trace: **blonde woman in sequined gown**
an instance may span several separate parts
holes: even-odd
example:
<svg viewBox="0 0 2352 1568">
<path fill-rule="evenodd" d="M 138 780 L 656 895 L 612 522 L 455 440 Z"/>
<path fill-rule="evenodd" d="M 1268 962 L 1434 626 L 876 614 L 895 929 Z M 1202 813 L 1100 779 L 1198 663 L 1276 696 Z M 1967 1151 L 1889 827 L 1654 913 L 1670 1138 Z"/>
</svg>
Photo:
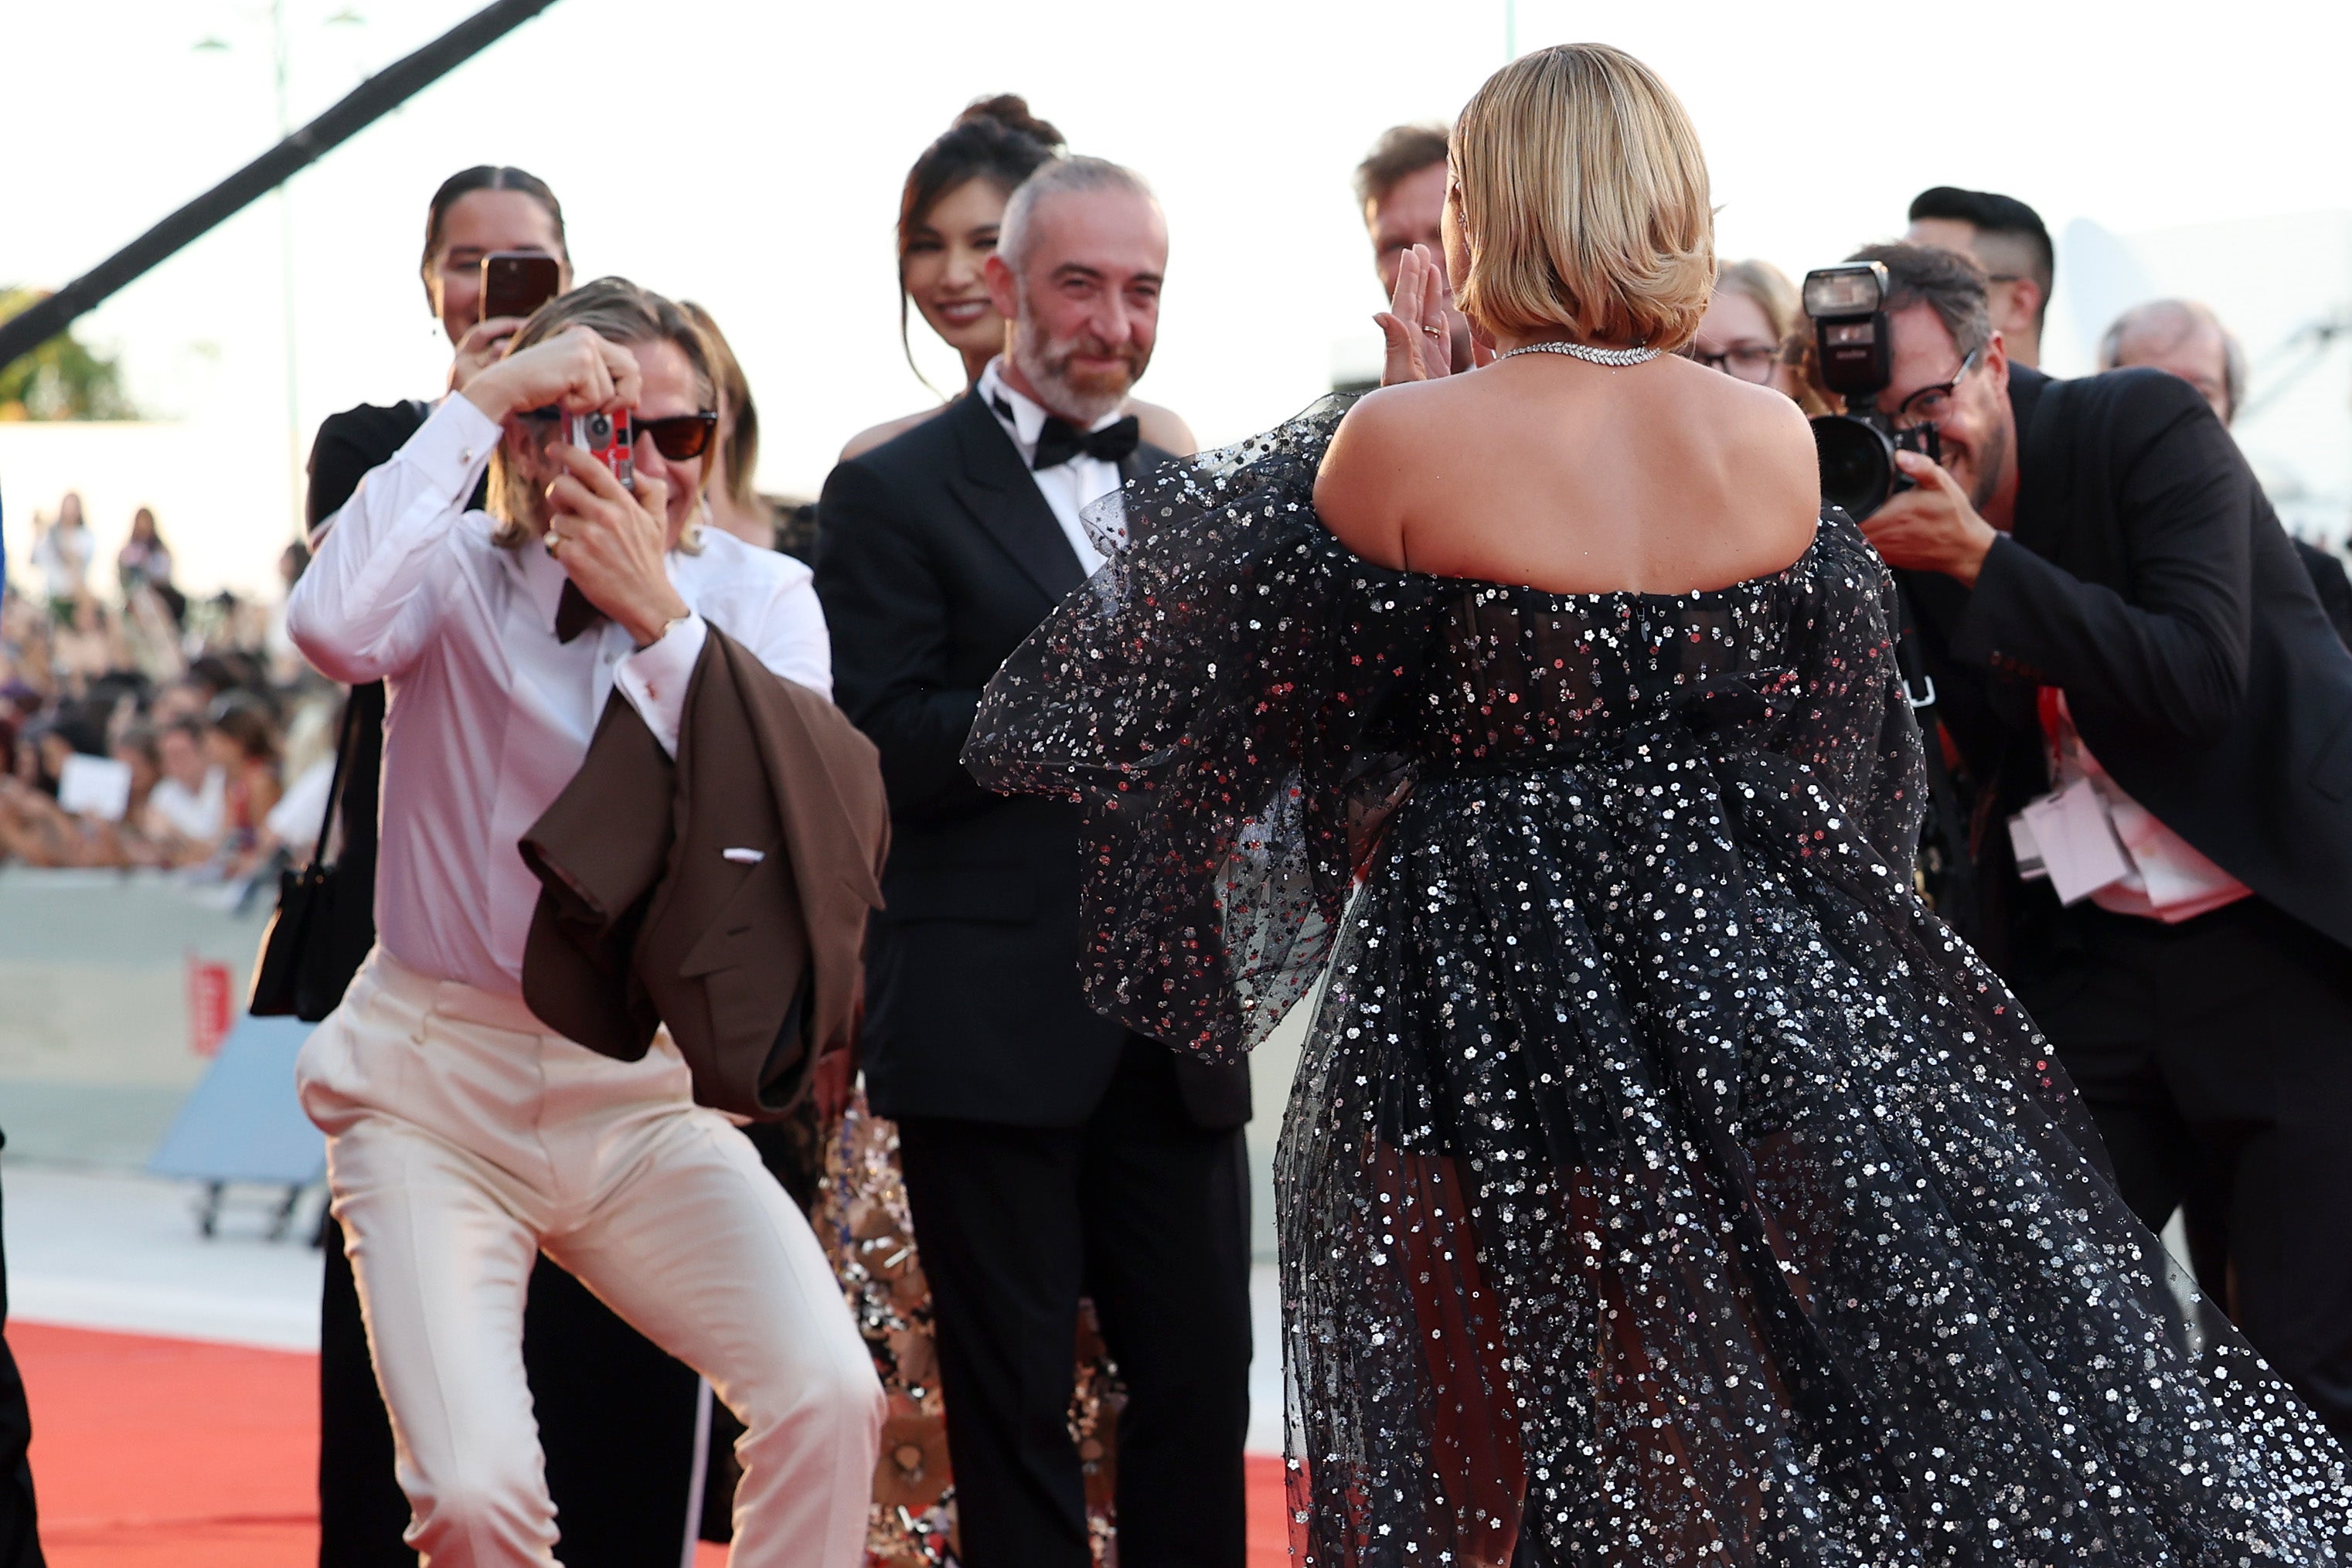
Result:
<svg viewBox="0 0 2352 1568">
<path fill-rule="evenodd" d="M 1888 574 L 1851 521 L 1819 512 L 1809 433 L 1787 401 L 1668 355 L 1696 329 L 1714 274 L 1707 175 L 1682 107 L 1637 60 L 1598 45 L 1532 54 L 1492 78 L 1456 121 L 1447 256 L 1482 365 L 1448 379 L 1433 257 L 1415 257 L 1389 319 L 1391 383 L 1129 486 L 1123 548 L 1004 667 L 983 703 L 966 761 L 992 787 L 1074 797 L 1087 809 L 1090 996 L 1130 1027 L 1214 1059 L 1249 1049 L 1328 973 L 1286 1123 L 1278 1173 L 1294 1560 L 1321 1567 L 1486 1564 L 1859 1568 L 2335 1563 L 2349 1551 L 2344 1455 L 2113 1195 L 2090 1124 L 2015 999 L 1911 892 L 1922 753 L 1891 656 Z"/>
</svg>

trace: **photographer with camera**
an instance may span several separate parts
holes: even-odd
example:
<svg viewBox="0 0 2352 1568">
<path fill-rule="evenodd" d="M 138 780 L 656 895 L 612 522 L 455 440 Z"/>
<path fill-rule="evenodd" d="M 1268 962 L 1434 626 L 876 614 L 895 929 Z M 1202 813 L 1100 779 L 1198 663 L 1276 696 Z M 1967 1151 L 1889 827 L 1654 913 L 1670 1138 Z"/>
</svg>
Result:
<svg viewBox="0 0 2352 1568">
<path fill-rule="evenodd" d="M 707 646 L 824 695 L 830 688 L 829 643 L 806 568 L 695 524 L 718 395 L 704 339 L 675 303 L 609 278 L 542 306 L 500 359 L 474 372 L 347 501 L 289 602 L 289 630 L 307 656 L 332 679 L 390 682 L 374 947 L 338 1008 L 305 1044 L 296 1076 L 305 1109 L 329 1135 L 330 1187 L 358 1279 L 374 1363 L 398 1439 L 398 1474 L 415 1516 L 407 1539 L 436 1568 L 549 1560 L 558 1537 L 521 1353 L 525 1282 L 543 1250 L 656 1343 L 703 1372 L 745 1424 L 732 1562 L 838 1568 L 857 1557 L 883 1406 L 873 1370 L 808 1223 L 722 1116 L 692 1103 L 688 1067 L 666 1036 L 635 1061 L 604 1055 L 551 1030 L 522 998 L 525 941 L 536 925 L 540 886 L 517 841 L 571 786 L 601 722 L 633 709 L 652 747 L 674 757 L 695 740 L 687 697 Z M 492 458 L 495 518 L 467 505 Z"/>
<path fill-rule="evenodd" d="M 547 1460 L 547 1484 L 567 1529 L 566 1568 L 635 1568 L 669 1558 L 687 1531 L 703 1458 L 698 1436 L 702 1395 L 694 1373 L 646 1340 L 558 1265 L 542 1258 L 530 1275 L 523 1352 Z M 487 164 L 463 169 L 441 183 L 428 201 L 419 272 L 426 302 L 454 352 L 447 382 L 452 390 L 499 360 L 531 309 L 571 286 L 564 214 L 553 190 L 525 169 Z M 416 1568 L 416 1552 L 403 1541 L 411 1510 L 394 1477 L 394 1442 L 371 1359 L 342 1230 L 331 1216 L 322 1220 L 320 1495 L 320 1568 Z M 331 997 L 372 945 L 384 688 L 373 681 L 354 687 L 334 859 L 340 894 L 331 910 L 340 968 Z M 330 416 L 319 428 L 310 461 L 308 522 L 318 543 L 368 472 L 389 461 L 436 410 L 436 402 L 411 398 L 384 405 L 362 404 Z M 475 488 L 473 506 L 488 505 L 487 482 Z"/>
<path fill-rule="evenodd" d="M 2153 1228 L 2185 1204 L 2227 1237 L 2226 1305 L 2253 1343 L 2342 1436 L 2352 1437 L 2352 666 L 2283 529 L 2228 432 L 2192 386 L 2150 369 L 2057 381 L 2012 363 L 1989 319 L 1984 271 L 1956 252 L 1895 244 L 1807 278 L 1824 378 L 1864 418 L 1821 421 L 1826 497 L 1848 504 L 1907 592 L 1937 709 L 1968 779 L 1979 921 L 1968 934 L 2021 995 L 2098 1122 L 2125 1200 Z M 1884 498 L 1855 482 L 1875 441 L 1901 486 Z"/>
</svg>

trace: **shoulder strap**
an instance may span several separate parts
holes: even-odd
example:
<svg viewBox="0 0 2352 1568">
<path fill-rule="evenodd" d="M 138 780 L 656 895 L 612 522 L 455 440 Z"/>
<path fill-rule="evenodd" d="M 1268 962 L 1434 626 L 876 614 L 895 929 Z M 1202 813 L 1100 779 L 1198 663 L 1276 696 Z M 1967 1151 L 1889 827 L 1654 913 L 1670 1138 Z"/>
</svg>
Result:
<svg viewBox="0 0 2352 1568">
<path fill-rule="evenodd" d="M 345 713 L 341 724 L 335 762 L 316 847 L 310 862 L 313 867 L 322 866 L 351 763 L 356 733 L 360 704 L 355 691 L 347 695 Z"/>
<path fill-rule="evenodd" d="M 1951 863 L 1949 886 L 1962 901 L 1972 900 L 1976 870 L 1970 826 L 1944 752 L 1939 718 L 1934 711 L 1938 696 L 1916 630 L 1917 614 L 1907 588 L 1898 580 L 1896 587 L 1897 622 L 1895 650 L 1897 671 L 1907 701 L 1919 723 L 1933 830 Z M 1938 912 L 1955 925 L 1969 923 L 1972 910 L 1951 909 Z"/>
</svg>

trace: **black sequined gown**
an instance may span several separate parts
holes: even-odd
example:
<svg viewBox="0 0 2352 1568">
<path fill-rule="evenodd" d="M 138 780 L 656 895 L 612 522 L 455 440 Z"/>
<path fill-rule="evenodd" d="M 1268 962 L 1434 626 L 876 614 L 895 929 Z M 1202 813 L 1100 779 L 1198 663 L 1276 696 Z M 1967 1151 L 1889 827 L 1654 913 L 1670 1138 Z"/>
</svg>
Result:
<svg viewBox="0 0 2352 1568">
<path fill-rule="evenodd" d="M 1333 399 L 1268 435 L 1147 477 L 1124 500 L 1135 538 L 1009 661 L 983 700 L 967 762 L 993 788 L 1073 796 L 1087 809 L 1091 998 L 1129 1026 L 1214 1059 L 1247 1050 L 1328 971 L 1285 1125 L 1278 1172 L 1294 1549 L 1312 1565 L 1566 1565 L 2215 1564 L 2331 1562 L 2349 1552 L 2345 1459 L 2320 1424 L 2169 1262 L 2095 1170 L 2096 1137 L 2015 998 L 1913 895 L 1908 867 L 1922 800 L 1919 740 L 1890 656 L 1886 572 L 1854 527 L 1834 513 L 1788 570 L 1712 593 L 1569 595 L 1375 568 L 1347 552 L 1312 515 L 1313 472 L 1346 404 Z"/>
</svg>

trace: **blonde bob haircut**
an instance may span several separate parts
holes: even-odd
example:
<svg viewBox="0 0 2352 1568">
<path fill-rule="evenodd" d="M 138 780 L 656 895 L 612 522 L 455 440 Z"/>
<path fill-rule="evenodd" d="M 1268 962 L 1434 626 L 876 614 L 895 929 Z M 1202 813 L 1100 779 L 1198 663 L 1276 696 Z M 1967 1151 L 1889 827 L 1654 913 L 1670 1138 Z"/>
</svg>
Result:
<svg viewBox="0 0 2352 1568">
<path fill-rule="evenodd" d="M 1606 345 L 1644 345 L 1670 352 L 1690 342 L 1707 307 L 1716 274 L 1709 181 L 1697 137 L 1682 104 L 1656 75 L 1633 57 L 1603 44 L 1556 46 L 1521 57 L 1487 79 L 1459 116 L 1450 140 L 1454 203 L 1469 254 L 1468 277 L 1458 292 L 1459 307 L 1484 336 L 1570 337 Z"/>
<path fill-rule="evenodd" d="M 625 346 L 665 340 L 677 345 L 690 365 L 699 408 L 716 413 L 719 393 L 712 350 L 698 323 L 679 305 L 616 276 L 584 284 L 541 306 L 515 334 L 507 350 L 509 355 L 557 336 L 572 326 L 583 325 L 609 341 Z M 503 441 L 491 464 L 489 496 L 493 514 L 500 520 L 492 542 L 504 549 L 516 549 L 539 535 L 542 502 L 537 487 L 510 458 Z M 700 552 L 700 525 L 688 524 L 678 548 L 687 554 Z M 704 464 L 701 486 L 707 491 L 712 479 L 711 465 Z"/>
</svg>

